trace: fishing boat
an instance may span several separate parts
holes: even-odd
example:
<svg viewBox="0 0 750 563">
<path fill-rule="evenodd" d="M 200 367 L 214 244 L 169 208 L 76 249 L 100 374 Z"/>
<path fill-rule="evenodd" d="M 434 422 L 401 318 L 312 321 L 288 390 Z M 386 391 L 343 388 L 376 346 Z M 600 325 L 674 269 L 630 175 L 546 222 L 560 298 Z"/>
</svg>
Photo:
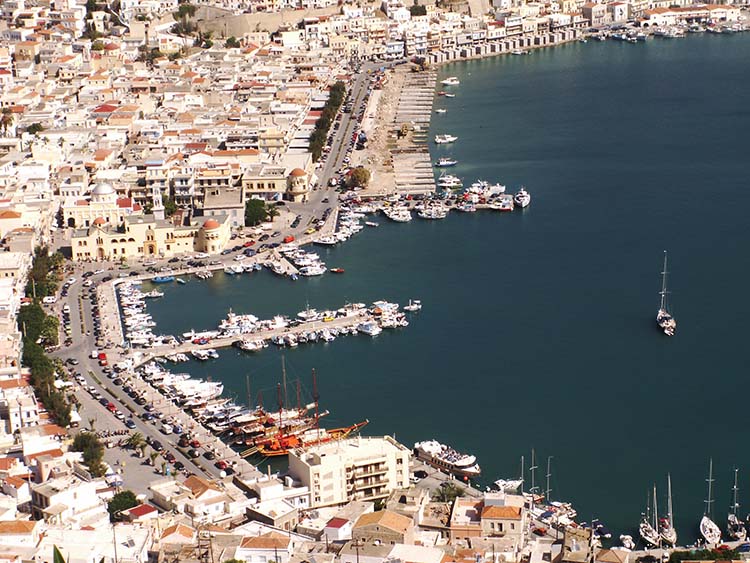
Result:
<svg viewBox="0 0 750 563">
<path fill-rule="evenodd" d="M 744 541 L 747 537 L 747 530 L 744 523 L 738 518 L 737 513 L 739 508 L 738 497 L 738 468 L 734 468 L 734 483 L 732 488 L 733 500 L 727 520 L 727 531 L 729 538 L 733 541 Z"/>
<path fill-rule="evenodd" d="M 179 284 L 184 284 L 188 283 L 183 279 L 181 278 L 176 278 L 175 282 L 176 281 Z"/>
<path fill-rule="evenodd" d="M 436 144 L 446 144 L 454 142 L 459 138 L 449 134 L 441 134 L 435 136 L 434 140 Z"/>
<path fill-rule="evenodd" d="M 707 480 L 708 490 L 707 499 L 704 501 L 706 506 L 704 513 L 699 524 L 699 529 L 701 534 L 705 540 L 706 544 L 710 546 L 718 544 L 721 540 L 721 532 L 719 528 L 711 518 L 712 512 L 711 508 L 713 501 L 712 497 L 713 471 L 712 459 L 710 459 L 709 468 L 709 475 Z"/>
<path fill-rule="evenodd" d="M 446 92 L 445 94 L 444 92 L 444 96 L 448 98 L 455 98 L 455 94 Z"/>
<path fill-rule="evenodd" d="M 435 113 L 439 114 L 443 114 L 447 113 L 447 109 L 441 108 L 435 110 Z"/>
<path fill-rule="evenodd" d="M 513 200 L 516 206 L 523 208 L 527 207 L 531 201 L 531 197 L 528 191 L 524 187 L 520 187 L 522 188 L 514 195 Z"/>
<path fill-rule="evenodd" d="M 476 462 L 475 456 L 458 452 L 451 447 L 442 444 L 434 440 L 421 441 L 414 444 L 414 451 L 417 458 L 438 469 L 462 478 L 471 478 L 478 477 L 481 473 L 480 467 Z"/>
<path fill-rule="evenodd" d="M 639 525 L 639 532 L 641 537 L 648 546 L 659 547 L 661 539 L 655 523 L 657 522 L 656 497 L 656 487 L 654 486 L 653 496 L 654 504 L 653 515 L 650 503 L 650 497 L 647 495 L 647 505 L 646 512 L 642 514 L 641 521 Z"/>
<path fill-rule="evenodd" d="M 365 221 L 365 225 L 369 227 L 379 227 L 379 223 L 370 221 L 367 221 L 366 223 Z"/>
<path fill-rule="evenodd" d="M 345 272 L 346 271 L 342 268 L 336 267 L 338 268 L 332 268 L 331 267 L 330 272 L 334 273 L 341 274 Z"/>
<path fill-rule="evenodd" d="M 444 167 L 449 167 L 454 166 L 459 163 L 458 162 L 457 160 L 447 157 L 441 157 L 443 158 L 439 158 L 437 162 L 435 162 L 434 166 L 439 168 Z"/>
<path fill-rule="evenodd" d="M 671 336 L 675 334 L 677 323 L 669 311 L 667 297 L 668 293 L 667 286 L 667 265 L 668 257 L 666 249 L 664 252 L 664 263 L 662 272 L 662 285 L 660 293 L 661 298 L 660 305 L 656 318 L 656 322 L 666 335 Z"/>
<path fill-rule="evenodd" d="M 659 532 L 662 539 L 667 545 L 675 546 L 677 541 L 677 534 L 674 525 L 672 500 L 671 475 L 668 474 L 667 486 L 668 490 L 667 497 L 667 516 L 659 520 Z"/>
<path fill-rule="evenodd" d="M 158 284 L 165 283 L 169 283 L 175 280 L 174 276 L 167 275 L 169 276 L 158 276 L 154 277 L 151 281 Z"/>
<path fill-rule="evenodd" d="M 460 84 L 460 82 L 458 78 L 454 76 L 445 79 L 441 81 L 442 86 L 443 85 L 450 86 L 456 86 Z"/>
</svg>

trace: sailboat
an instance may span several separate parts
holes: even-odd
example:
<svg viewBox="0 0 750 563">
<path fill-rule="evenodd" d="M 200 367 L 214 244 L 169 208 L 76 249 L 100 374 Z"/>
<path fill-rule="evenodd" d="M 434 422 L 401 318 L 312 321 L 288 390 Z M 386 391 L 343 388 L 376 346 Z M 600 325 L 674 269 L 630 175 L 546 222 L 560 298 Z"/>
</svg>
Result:
<svg viewBox="0 0 750 563">
<path fill-rule="evenodd" d="M 733 500 L 727 520 L 727 532 L 731 540 L 736 541 L 744 541 L 747 536 L 747 531 L 745 525 L 737 516 L 737 512 L 739 508 L 738 497 L 738 487 L 737 483 L 738 477 L 738 468 L 735 468 L 734 471 Z"/>
<path fill-rule="evenodd" d="M 708 496 L 705 502 L 706 508 L 699 525 L 700 532 L 708 545 L 713 545 L 718 544 L 721 540 L 721 531 L 711 518 L 711 506 L 713 502 L 712 497 L 712 485 L 713 481 L 712 470 L 712 459 L 710 459 L 709 470 L 709 476 L 707 480 L 708 486 Z"/>
<path fill-rule="evenodd" d="M 667 516 L 662 518 L 659 522 L 659 530 L 661 538 L 665 543 L 673 546 L 676 545 L 677 535 L 674 525 L 672 500 L 671 479 L 671 475 L 668 473 L 668 479 L 667 512 L 668 510 Z"/>
<path fill-rule="evenodd" d="M 654 485 L 654 518 L 652 521 L 652 516 L 649 496 L 647 494 L 647 504 L 646 513 L 642 514 L 641 521 L 639 525 L 639 531 L 641 538 L 645 541 L 648 546 L 659 547 L 661 539 L 656 527 L 654 524 L 656 521 L 656 489 Z"/>
<path fill-rule="evenodd" d="M 660 305 L 656 318 L 656 322 L 666 335 L 671 336 L 675 334 L 677 323 L 668 310 L 667 297 L 668 293 L 667 288 L 667 252 L 665 249 L 664 254 L 664 264 L 662 274 L 662 285 L 660 293 L 661 298 Z"/>
</svg>

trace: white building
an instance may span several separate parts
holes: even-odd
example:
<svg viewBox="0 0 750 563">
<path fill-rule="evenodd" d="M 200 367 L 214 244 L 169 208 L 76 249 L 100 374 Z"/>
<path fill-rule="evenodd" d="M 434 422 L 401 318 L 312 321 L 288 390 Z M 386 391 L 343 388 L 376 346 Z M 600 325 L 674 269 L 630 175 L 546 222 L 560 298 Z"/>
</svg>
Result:
<svg viewBox="0 0 750 563">
<path fill-rule="evenodd" d="M 311 507 L 343 504 L 352 500 L 368 500 L 385 499 L 393 489 L 409 487 L 409 468 L 410 450 L 390 437 L 359 437 L 318 446 L 303 452 L 292 452 L 289 456 L 289 473 L 311 490 Z"/>
</svg>

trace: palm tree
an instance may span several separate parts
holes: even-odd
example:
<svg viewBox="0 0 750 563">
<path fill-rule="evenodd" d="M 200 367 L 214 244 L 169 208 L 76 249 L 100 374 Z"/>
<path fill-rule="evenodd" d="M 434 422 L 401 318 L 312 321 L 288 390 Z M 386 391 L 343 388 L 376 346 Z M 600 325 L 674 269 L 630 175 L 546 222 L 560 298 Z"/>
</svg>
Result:
<svg viewBox="0 0 750 563">
<path fill-rule="evenodd" d="M 151 452 L 149 455 L 150 464 L 153 466 L 155 466 L 155 461 L 159 454 L 158 453 L 158 452 L 153 451 L 155 452 Z"/>
<path fill-rule="evenodd" d="M 130 436 L 126 442 L 128 446 L 134 449 L 138 449 L 142 447 L 141 446 L 146 444 L 145 438 L 144 438 L 143 434 L 139 432 L 135 432 Z"/>
<path fill-rule="evenodd" d="M 2 109 L 2 112 L 0 116 L 0 130 L 2 130 L 3 134 L 7 133 L 9 127 L 13 124 L 14 119 L 11 108 L 6 107 Z"/>
<path fill-rule="evenodd" d="M 94 417 L 88 419 L 88 423 L 90 431 L 93 432 L 95 429 L 96 418 Z"/>
</svg>

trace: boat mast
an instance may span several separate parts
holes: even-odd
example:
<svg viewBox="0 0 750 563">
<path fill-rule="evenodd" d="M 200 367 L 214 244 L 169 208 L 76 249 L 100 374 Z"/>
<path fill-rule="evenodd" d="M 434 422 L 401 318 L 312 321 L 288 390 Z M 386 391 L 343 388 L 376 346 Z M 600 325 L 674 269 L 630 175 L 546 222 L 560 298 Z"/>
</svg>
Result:
<svg viewBox="0 0 750 563">
<path fill-rule="evenodd" d="M 738 468 L 734 467 L 734 475 L 733 496 L 733 503 L 731 509 L 731 514 L 736 515 L 739 507 L 738 500 Z"/>
<path fill-rule="evenodd" d="M 283 433 L 283 418 L 282 420 L 283 408 L 282 395 L 281 384 L 277 384 L 277 397 L 279 412 L 279 438 Z"/>
<path fill-rule="evenodd" d="M 662 287 L 660 293 L 661 297 L 660 306 L 660 310 L 666 311 L 667 282 L 667 252 L 668 251 L 664 250 L 664 262 L 662 274 Z"/>
<path fill-rule="evenodd" d="M 520 489 L 522 495 L 523 494 L 524 488 L 525 478 L 524 465 L 524 456 L 522 455 L 520 460 L 521 462 L 521 485 Z"/>
<path fill-rule="evenodd" d="M 317 432 L 318 442 L 320 439 L 319 414 L 319 396 L 317 386 L 316 372 L 314 368 L 312 369 L 313 391 L 313 398 L 315 406 L 315 424 Z"/>
<path fill-rule="evenodd" d="M 248 405 L 249 408 L 253 408 L 252 401 L 251 389 L 250 384 L 250 375 L 246 373 L 246 394 Z"/>
<path fill-rule="evenodd" d="M 674 529 L 673 510 L 672 499 L 671 478 L 671 474 L 668 473 L 668 512 L 669 526 Z"/>
<path fill-rule="evenodd" d="M 704 515 L 710 519 L 711 519 L 711 515 L 712 495 L 712 485 L 713 481 L 712 470 L 712 458 L 710 458 L 709 469 L 709 476 L 707 480 L 708 486 L 708 497 L 705 502 L 706 508 Z"/>
<path fill-rule="evenodd" d="M 535 451 L 532 447 L 531 454 L 531 465 L 529 469 L 530 472 L 531 482 L 530 492 L 532 496 L 532 505 L 534 501 L 534 496 L 537 492 L 537 488 L 535 483 L 536 479 L 536 474 L 537 466 L 535 460 Z"/>
<path fill-rule="evenodd" d="M 287 408 L 287 384 L 286 377 L 285 362 L 285 358 L 282 354 L 281 358 L 282 366 L 282 374 L 283 396 L 283 408 Z"/>
<path fill-rule="evenodd" d="M 659 538 L 659 543 L 661 542 L 660 537 L 659 531 L 658 512 L 658 506 L 656 486 L 654 483 L 653 488 L 653 501 L 654 505 L 653 520 L 653 527 L 657 534 Z"/>
<path fill-rule="evenodd" d="M 545 496 L 545 501 L 548 505 L 551 501 L 551 489 L 550 485 L 551 471 L 551 461 L 553 456 L 548 456 L 547 461 L 546 483 Z"/>
</svg>

